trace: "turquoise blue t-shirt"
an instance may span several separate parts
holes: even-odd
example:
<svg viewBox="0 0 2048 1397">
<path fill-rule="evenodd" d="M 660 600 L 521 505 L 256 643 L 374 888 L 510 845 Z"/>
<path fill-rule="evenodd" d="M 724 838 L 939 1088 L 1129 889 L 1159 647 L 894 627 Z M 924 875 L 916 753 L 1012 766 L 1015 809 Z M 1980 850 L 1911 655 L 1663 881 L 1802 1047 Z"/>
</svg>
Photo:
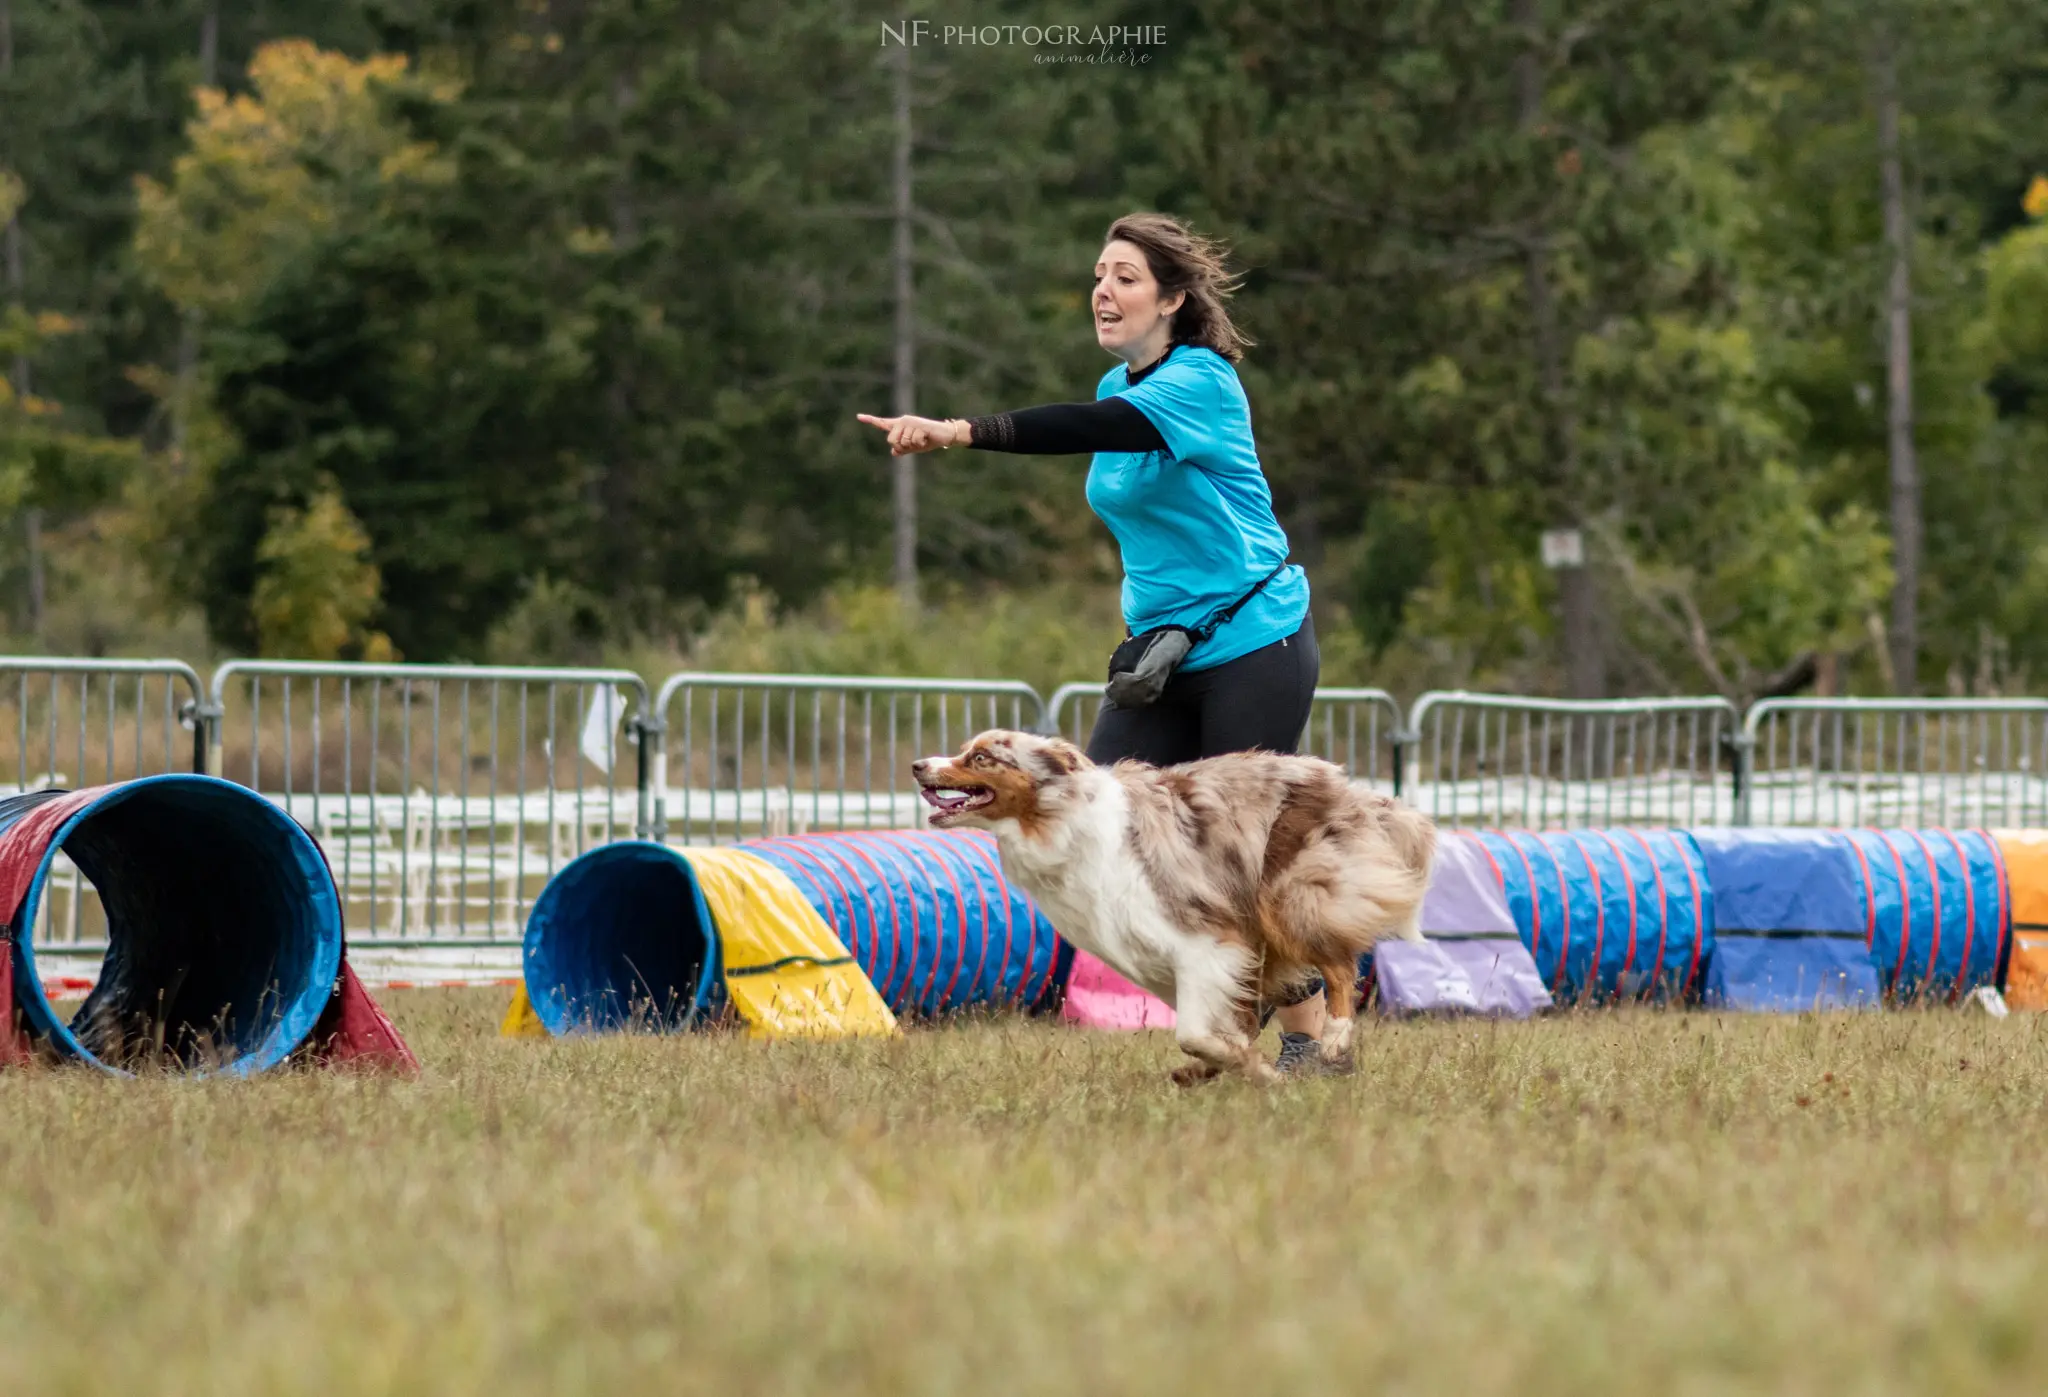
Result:
<svg viewBox="0 0 2048 1397">
<path fill-rule="evenodd" d="M 1131 386 L 1125 364 L 1111 369 L 1098 384 L 1098 399 L 1119 395 L 1146 414 L 1168 446 L 1163 453 L 1096 452 L 1087 478 L 1086 499 L 1119 542 L 1125 574 L 1121 610 L 1133 635 L 1166 624 L 1194 627 L 1244 595 L 1285 560 L 1290 545 L 1273 512 L 1271 493 L 1257 458 L 1246 395 L 1231 363 L 1207 348 L 1175 346 L 1165 361 Z M 1180 665 L 1188 672 L 1217 666 L 1296 633 L 1307 614 L 1308 582 L 1300 566 L 1289 566 Z"/>
</svg>

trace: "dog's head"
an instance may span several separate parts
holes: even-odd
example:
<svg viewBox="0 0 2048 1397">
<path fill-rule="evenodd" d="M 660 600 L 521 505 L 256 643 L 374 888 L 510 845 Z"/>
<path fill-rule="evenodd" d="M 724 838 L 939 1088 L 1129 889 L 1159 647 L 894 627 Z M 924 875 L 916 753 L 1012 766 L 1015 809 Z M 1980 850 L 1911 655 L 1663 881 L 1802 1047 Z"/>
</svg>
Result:
<svg viewBox="0 0 2048 1397">
<path fill-rule="evenodd" d="M 992 828 L 1011 820 L 1027 831 L 1052 816 L 1060 784 L 1091 766 L 1081 750 L 1060 739 L 1007 730 L 991 730 L 974 737 L 953 757 L 930 757 L 913 762 L 912 770 L 926 802 L 935 808 L 929 823 L 936 828 L 965 827 Z"/>
</svg>

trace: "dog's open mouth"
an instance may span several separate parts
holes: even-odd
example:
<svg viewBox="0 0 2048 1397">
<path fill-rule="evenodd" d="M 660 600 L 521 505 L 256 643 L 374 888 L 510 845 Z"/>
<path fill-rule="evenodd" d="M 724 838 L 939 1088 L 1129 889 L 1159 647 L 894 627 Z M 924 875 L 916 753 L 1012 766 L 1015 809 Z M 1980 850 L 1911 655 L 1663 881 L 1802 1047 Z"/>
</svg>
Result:
<svg viewBox="0 0 2048 1397">
<path fill-rule="evenodd" d="M 994 801 L 995 793 L 991 788 L 979 786 L 953 787 L 922 786 L 920 791 L 921 797 L 941 815 L 955 815 L 985 807 Z"/>
</svg>

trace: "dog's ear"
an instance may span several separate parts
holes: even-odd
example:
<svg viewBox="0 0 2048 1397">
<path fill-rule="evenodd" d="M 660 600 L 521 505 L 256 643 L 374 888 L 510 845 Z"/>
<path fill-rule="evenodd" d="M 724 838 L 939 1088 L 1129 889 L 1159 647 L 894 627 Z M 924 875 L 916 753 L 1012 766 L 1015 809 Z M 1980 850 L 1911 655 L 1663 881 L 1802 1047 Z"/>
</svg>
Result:
<svg viewBox="0 0 2048 1397">
<path fill-rule="evenodd" d="M 1069 776 L 1081 770 L 1088 764 L 1086 756 L 1076 747 L 1066 741 L 1055 739 L 1047 744 L 1042 753 L 1043 760 L 1053 776 Z"/>
</svg>

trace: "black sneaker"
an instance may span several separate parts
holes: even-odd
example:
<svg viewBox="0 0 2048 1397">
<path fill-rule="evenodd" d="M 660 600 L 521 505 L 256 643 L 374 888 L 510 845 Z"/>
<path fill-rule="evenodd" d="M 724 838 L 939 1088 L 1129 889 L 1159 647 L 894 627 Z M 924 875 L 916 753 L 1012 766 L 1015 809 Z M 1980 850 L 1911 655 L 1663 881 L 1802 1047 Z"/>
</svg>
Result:
<svg viewBox="0 0 2048 1397">
<path fill-rule="evenodd" d="M 1327 1071 L 1322 1058 L 1319 1040 L 1312 1035 L 1282 1031 L 1281 1044 L 1275 1067 L 1281 1076 L 1296 1077 L 1320 1075 Z"/>
</svg>

